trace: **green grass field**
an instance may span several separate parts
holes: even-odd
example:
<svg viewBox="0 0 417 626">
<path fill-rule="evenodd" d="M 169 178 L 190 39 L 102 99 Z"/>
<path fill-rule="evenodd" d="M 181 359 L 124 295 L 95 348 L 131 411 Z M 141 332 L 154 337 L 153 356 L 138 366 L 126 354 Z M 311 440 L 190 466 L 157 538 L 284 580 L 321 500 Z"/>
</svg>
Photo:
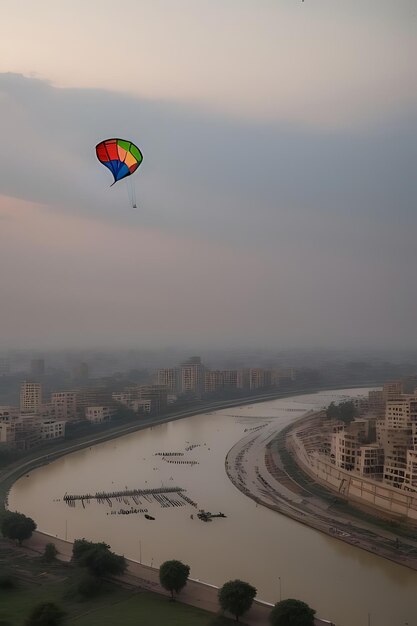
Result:
<svg viewBox="0 0 417 626">
<path fill-rule="evenodd" d="M 215 616 L 204 611 L 176 602 L 169 602 L 167 598 L 148 592 L 134 593 L 109 586 L 105 592 L 93 600 L 78 602 L 65 597 L 68 586 L 66 583 L 48 583 L 34 588 L 30 586 L 20 587 L 14 590 L 0 590 L 0 619 L 15 626 L 23 626 L 30 611 L 37 603 L 50 601 L 59 604 L 67 613 L 67 623 L 82 626 L 163 626 L 208 626 L 213 623 Z"/>
<path fill-rule="evenodd" d="M 215 615 L 179 602 L 170 602 L 168 597 L 144 591 L 125 589 L 109 583 L 105 583 L 97 596 L 88 600 L 82 600 L 71 591 L 81 572 L 75 568 L 62 562 L 46 564 L 41 557 L 33 555 L 4 540 L 0 540 L 0 574 L 10 574 L 16 583 L 16 589 L 0 589 L 0 621 L 15 626 L 23 626 L 32 608 L 40 602 L 53 602 L 61 606 L 67 613 L 67 624 L 82 626 L 146 626 L 214 626 L 218 622 Z M 233 624 L 225 619 L 222 624 Z"/>
</svg>

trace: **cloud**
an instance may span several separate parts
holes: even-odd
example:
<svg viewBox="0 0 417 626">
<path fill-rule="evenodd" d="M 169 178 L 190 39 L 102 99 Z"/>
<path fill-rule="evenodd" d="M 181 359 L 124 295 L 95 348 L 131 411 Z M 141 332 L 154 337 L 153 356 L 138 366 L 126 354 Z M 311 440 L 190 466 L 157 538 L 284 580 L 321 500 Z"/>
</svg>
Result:
<svg viewBox="0 0 417 626">
<path fill-rule="evenodd" d="M 0 76 L 0 114 L 4 124 L 0 157 L 0 214 L 6 216 L 0 232 L 0 248 L 2 311 L 0 345 L 116 345 L 170 343 L 194 339 L 203 344 L 348 345 L 406 344 L 414 330 L 417 307 L 415 289 L 416 245 L 415 120 L 409 115 L 387 119 L 369 129 L 353 131 L 320 130 L 272 122 L 235 120 L 188 105 L 148 100 L 103 90 L 61 89 L 41 80 L 5 73 Z M 95 160 L 94 147 L 99 140 L 116 135 L 135 139 L 144 152 L 144 162 L 135 177 L 140 209 L 132 211 L 123 183 L 110 188 L 111 174 Z"/>
<path fill-rule="evenodd" d="M 0 116 L 6 121 L 2 140 L 7 148 L 0 155 L 0 184 L 4 194 L 49 205 L 55 211 L 65 210 L 134 225 L 139 223 L 175 232 L 186 232 L 244 242 L 272 240 L 284 230 L 299 231 L 306 225 L 313 228 L 318 218 L 331 220 L 348 216 L 359 223 L 363 214 L 381 221 L 414 220 L 416 193 L 413 177 L 416 132 L 414 118 L 385 120 L 380 127 L 355 132 L 317 131 L 272 123 L 234 121 L 224 116 L 209 114 L 191 106 L 145 100 L 122 94 L 99 90 L 59 89 L 45 82 L 4 73 L 0 78 Z M 144 152 L 144 161 L 135 178 L 141 211 L 140 216 L 130 211 L 124 182 L 108 190 L 112 175 L 95 160 L 94 145 L 102 139 L 114 135 L 135 139 Z"/>
</svg>

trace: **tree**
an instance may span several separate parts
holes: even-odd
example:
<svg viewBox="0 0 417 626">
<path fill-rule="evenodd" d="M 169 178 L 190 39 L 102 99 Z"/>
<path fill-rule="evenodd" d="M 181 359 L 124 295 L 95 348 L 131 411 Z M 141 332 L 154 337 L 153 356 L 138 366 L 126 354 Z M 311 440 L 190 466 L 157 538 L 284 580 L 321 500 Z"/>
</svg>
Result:
<svg viewBox="0 0 417 626">
<path fill-rule="evenodd" d="M 73 552 L 73 559 L 82 567 L 87 567 L 91 574 L 99 578 L 123 574 L 126 569 L 127 565 L 125 558 L 110 551 L 110 546 L 102 542 L 96 543 L 82 539 L 74 541 Z"/>
<path fill-rule="evenodd" d="M 40 603 L 34 607 L 25 623 L 25 626 L 60 626 L 63 622 L 65 616 L 65 612 L 60 607 L 54 603 Z"/>
<path fill-rule="evenodd" d="M 44 553 L 43 557 L 45 561 L 49 563 L 55 560 L 58 553 L 58 552 L 54 543 L 49 543 L 45 545 Z"/>
<path fill-rule="evenodd" d="M 222 609 L 234 615 L 237 623 L 239 621 L 239 617 L 250 609 L 257 592 L 256 588 L 255 588 L 248 583 L 240 580 L 232 580 L 224 584 L 218 592 L 219 602 Z"/>
<path fill-rule="evenodd" d="M 357 409 L 352 401 L 346 401 L 339 404 L 339 416 L 340 420 L 347 424 L 351 423 L 357 415 Z"/>
<path fill-rule="evenodd" d="M 7 511 L 2 516 L 0 524 L 0 529 L 3 536 L 16 541 L 21 544 L 23 540 L 30 538 L 34 530 L 36 530 L 36 523 L 30 518 L 24 515 L 24 514 Z"/>
<path fill-rule="evenodd" d="M 177 560 L 172 560 L 164 562 L 160 567 L 159 574 L 160 582 L 163 588 L 171 592 L 171 600 L 174 600 L 174 590 L 177 594 L 186 586 L 190 571 L 190 567 Z"/>
<path fill-rule="evenodd" d="M 76 590 L 77 594 L 84 598 L 90 598 L 98 594 L 101 588 L 101 580 L 87 571 L 83 575 L 78 578 L 76 586 Z"/>
<path fill-rule="evenodd" d="M 332 403 L 327 407 L 326 411 L 326 415 L 328 419 L 331 419 L 335 420 L 339 418 L 339 409 L 335 404 L 334 402 L 330 402 Z"/>
<path fill-rule="evenodd" d="M 295 599 L 287 599 L 276 603 L 270 614 L 270 622 L 272 626 L 314 626 L 314 616 L 316 612 L 305 603 Z"/>
</svg>

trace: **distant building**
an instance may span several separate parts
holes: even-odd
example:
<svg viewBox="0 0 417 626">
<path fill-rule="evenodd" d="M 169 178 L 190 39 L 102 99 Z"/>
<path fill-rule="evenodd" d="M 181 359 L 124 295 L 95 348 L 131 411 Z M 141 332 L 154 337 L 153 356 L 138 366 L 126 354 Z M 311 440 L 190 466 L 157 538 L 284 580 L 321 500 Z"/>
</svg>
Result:
<svg viewBox="0 0 417 626">
<path fill-rule="evenodd" d="M 114 406 L 114 401 L 112 397 L 112 392 L 106 387 L 86 387 L 75 390 L 76 396 L 77 413 L 79 417 L 84 418 L 85 416 L 85 409 L 89 406 Z"/>
<path fill-rule="evenodd" d="M 250 379 L 250 389 L 253 390 L 259 389 L 271 386 L 271 370 L 267 370 L 262 368 L 251 368 L 249 373 Z"/>
<path fill-rule="evenodd" d="M 168 390 L 165 386 L 159 385 L 140 385 L 139 390 L 138 401 L 150 401 L 151 403 L 152 413 L 156 414 L 160 414 L 167 409 L 168 401 Z"/>
<path fill-rule="evenodd" d="M 138 399 L 132 401 L 132 405 L 131 407 L 134 412 L 140 415 L 148 415 L 152 413 L 152 400 L 150 399 Z"/>
<path fill-rule="evenodd" d="M 21 384 L 20 397 L 20 410 L 23 412 L 32 412 L 36 413 L 42 403 L 42 387 L 40 383 L 29 382 L 25 382 Z"/>
<path fill-rule="evenodd" d="M 42 420 L 39 424 L 40 436 L 41 440 L 48 440 L 62 438 L 65 436 L 65 427 L 66 423 L 65 420 Z"/>
<path fill-rule="evenodd" d="M 17 407 L 9 406 L 0 406 L 0 422 L 10 422 L 17 418 L 19 414 L 19 410 Z"/>
<path fill-rule="evenodd" d="M 30 377 L 36 380 L 43 377 L 45 373 L 45 363 L 44 359 L 40 358 L 36 358 L 38 359 L 32 359 L 30 362 Z"/>
<path fill-rule="evenodd" d="M 238 387 L 238 381 L 239 375 L 238 370 L 224 370 L 222 371 L 223 377 L 223 384 L 225 388 L 233 389 L 237 389 Z"/>
<path fill-rule="evenodd" d="M 212 393 L 224 388 L 224 372 L 217 370 L 205 370 L 205 385 L 204 389 L 206 393 Z"/>
<path fill-rule="evenodd" d="M 55 412 L 56 419 L 72 420 L 76 419 L 77 415 L 77 393 L 74 391 L 65 391 L 63 392 L 55 392 L 51 394 L 51 404 L 53 405 Z"/>
<path fill-rule="evenodd" d="M 403 381 L 397 381 L 393 382 L 384 383 L 382 392 L 384 400 L 388 401 L 400 399 L 404 392 L 403 385 Z"/>
<path fill-rule="evenodd" d="M 383 418 L 385 414 L 385 403 L 384 394 L 382 390 L 377 390 L 375 391 L 370 391 L 368 394 L 368 412 L 373 415 L 377 418 Z"/>
<path fill-rule="evenodd" d="M 166 387 L 169 391 L 173 393 L 177 393 L 180 389 L 180 368 L 161 368 L 157 370 L 156 377 L 156 381 L 157 385 Z"/>
<path fill-rule="evenodd" d="M 16 435 L 16 425 L 14 421 L 10 422 L 4 421 L 0 423 L 0 444 L 4 444 L 12 447 L 15 443 Z"/>
<path fill-rule="evenodd" d="M 181 364 L 181 389 L 182 393 L 193 393 L 200 396 L 204 389 L 204 373 L 205 369 L 200 357 L 191 357 L 185 362 Z"/>
<path fill-rule="evenodd" d="M 237 371 L 237 388 L 240 389 L 249 389 L 250 387 L 250 369 L 248 368 L 242 368 Z"/>
<path fill-rule="evenodd" d="M 85 418 L 89 421 L 93 423 L 100 423 L 110 421 L 112 416 L 114 412 L 114 408 L 106 406 L 90 406 L 85 408 Z"/>
</svg>

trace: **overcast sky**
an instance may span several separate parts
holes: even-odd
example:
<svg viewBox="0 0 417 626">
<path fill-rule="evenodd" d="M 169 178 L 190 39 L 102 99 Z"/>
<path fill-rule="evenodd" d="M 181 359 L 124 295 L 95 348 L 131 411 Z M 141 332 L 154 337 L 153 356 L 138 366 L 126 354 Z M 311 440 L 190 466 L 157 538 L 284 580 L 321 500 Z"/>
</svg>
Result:
<svg viewBox="0 0 417 626">
<path fill-rule="evenodd" d="M 417 347 L 415 328 L 417 316 L 417 142 L 416 9 L 415 0 L 299 0 L 124 0 L 123 4 L 102 0 L 17 0 L 9 4 L 0 2 L 0 129 L 0 348 L 107 347 L 176 345 L 310 347 Z M 130 208 L 125 180 L 110 188 L 111 174 L 95 160 L 94 145 L 111 135 L 132 139 L 144 152 L 144 162 L 134 177 L 139 209 Z"/>
</svg>

